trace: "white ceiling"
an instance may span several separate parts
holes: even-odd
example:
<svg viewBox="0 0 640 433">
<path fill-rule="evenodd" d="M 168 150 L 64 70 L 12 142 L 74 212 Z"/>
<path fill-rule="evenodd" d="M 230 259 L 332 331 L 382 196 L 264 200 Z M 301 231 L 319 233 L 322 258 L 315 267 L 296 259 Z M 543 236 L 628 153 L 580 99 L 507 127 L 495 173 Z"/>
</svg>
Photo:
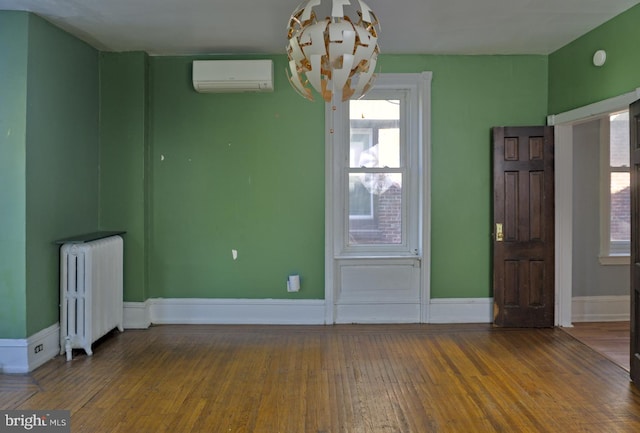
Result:
<svg viewBox="0 0 640 433">
<path fill-rule="evenodd" d="M 168 55 L 234 53 L 276 54 L 285 52 L 287 24 L 290 16 L 302 0 L 0 0 L 0 9 L 32 11 L 104 51 L 145 51 L 152 55 Z M 381 53 L 475 54 L 548 54 L 638 3 L 640 0 L 365 0 L 381 21 L 380 36 Z"/>
</svg>

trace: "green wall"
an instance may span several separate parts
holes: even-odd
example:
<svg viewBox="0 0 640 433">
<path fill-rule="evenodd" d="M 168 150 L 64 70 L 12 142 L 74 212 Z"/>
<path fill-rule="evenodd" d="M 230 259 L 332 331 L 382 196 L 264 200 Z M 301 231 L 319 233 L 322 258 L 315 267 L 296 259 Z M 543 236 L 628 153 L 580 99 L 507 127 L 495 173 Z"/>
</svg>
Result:
<svg viewBox="0 0 640 433">
<path fill-rule="evenodd" d="M 131 53 L 105 56 L 102 63 L 102 194 L 101 226 L 114 224 L 135 234 L 137 265 L 127 278 L 126 299 L 137 300 L 156 297 L 323 298 L 324 202 L 324 104 L 307 102 L 292 91 L 284 76 L 285 56 L 275 56 L 276 92 L 269 94 L 198 94 L 191 88 L 190 73 L 191 57 L 149 57 Z M 474 56 L 382 55 L 380 61 L 381 72 L 406 72 L 433 71 L 432 98 L 432 297 L 491 297 L 490 268 L 491 196 L 490 161 L 490 130 L 491 126 L 544 124 L 547 112 L 570 108 L 633 89 L 639 83 L 633 74 L 638 58 L 631 45 L 632 24 L 638 21 L 638 6 L 550 56 Z M 600 47 L 608 49 L 611 62 L 592 76 L 574 76 Z M 303 291 L 294 295 L 284 291 L 284 277 L 293 271 L 303 275 Z M 121 208 L 133 214 L 118 219 L 112 207 L 119 193 L 125 197 Z M 126 179 L 119 178 L 118 159 L 132 163 L 121 168 Z M 631 62 L 620 64 L 617 50 L 621 50 Z M 600 43 L 615 40 L 617 45 L 611 48 Z M 104 175 L 108 153 L 111 167 Z M 233 260 L 231 250 L 238 250 L 238 260 Z"/>
<path fill-rule="evenodd" d="M 1 12 L 0 17 L 0 254 L 0 331 L 0 338 L 24 338 L 26 334 L 26 295 L 25 291 L 26 279 L 26 185 L 25 181 L 26 151 L 27 74 L 28 14 L 21 12 Z"/>
<path fill-rule="evenodd" d="M 59 316 L 59 249 L 53 242 L 58 239 L 94 230 L 98 228 L 98 51 L 34 15 L 21 12 L 0 12 L 0 87 L 2 94 L 0 112 L 0 201 L 0 224 L 3 228 L 0 247 L 0 293 L 2 297 L 0 328 L 0 338 L 25 338 L 56 323 Z"/>
<path fill-rule="evenodd" d="M 324 298 L 324 106 L 322 102 L 310 103 L 296 94 L 285 79 L 285 56 L 274 56 L 276 77 L 274 94 L 197 94 L 192 88 L 190 76 L 191 57 L 155 57 L 150 59 L 150 193 L 151 201 L 149 297 L 315 298 Z M 546 116 L 547 56 L 381 56 L 382 72 L 406 72 L 433 71 L 432 186 L 432 297 L 490 297 L 490 280 L 490 127 L 498 125 L 543 124 Z M 288 295 L 284 282 L 287 274 L 298 271 L 303 279 L 303 291 Z M 232 259 L 232 249 L 238 250 L 238 260 Z"/>
<path fill-rule="evenodd" d="M 547 56 L 426 56 L 382 56 L 381 72 L 416 72 L 424 70 L 433 71 L 432 92 L 432 105 L 431 240 L 431 297 L 436 298 L 492 297 L 491 282 L 491 137 L 490 131 L 493 126 L 544 125 L 546 113 Z"/>
<path fill-rule="evenodd" d="M 151 200 L 149 297 L 262 298 L 324 298 L 324 107 L 322 103 L 313 104 L 301 98 L 290 88 L 284 73 L 286 57 L 275 56 L 275 92 L 258 94 L 202 94 L 194 92 L 191 81 L 191 57 L 150 57 L 150 134 Z M 303 289 L 298 293 L 286 293 L 286 276 L 294 271 L 301 274 Z M 237 261 L 232 258 L 232 250 L 238 250 Z"/>
<path fill-rule="evenodd" d="M 104 230 L 126 230 L 124 237 L 124 301 L 143 301 L 147 299 L 146 290 L 146 250 L 145 227 L 147 216 L 146 174 L 147 170 L 147 55 L 141 51 L 130 53 L 100 53 L 100 227 Z"/>
<path fill-rule="evenodd" d="M 29 23 L 26 163 L 27 243 L 26 291 L 27 295 L 27 336 L 58 322 L 59 313 L 59 247 L 52 243 L 57 239 L 93 231 L 98 228 L 98 116 L 99 110 L 98 87 L 98 51 L 35 15 L 29 15 Z"/>
<path fill-rule="evenodd" d="M 549 114 L 555 114 L 632 91 L 640 86 L 640 53 L 638 37 L 638 23 L 640 23 L 640 4 L 623 13 L 553 53 L 549 57 Z M 607 51 L 607 60 L 603 67 L 595 67 L 592 62 L 593 55 L 599 48 Z"/>
<path fill-rule="evenodd" d="M 285 55 L 274 55 L 276 92 L 263 94 L 199 94 L 192 90 L 190 75 L 192 57 L 148 57 L 143 53 L 100 53 L 38 17 L 22 12 L 0 12 L 0 198 L 4 204 L 0 209 L 0 296 L 0 338 L 23 338 L 57 321 L 57 250 L 52 240 L 99 228 L 125 230 L 125 300 L 138 301 L 158 297 L 322 298 L 324 294 L 324 105 L 301 99 L 290 87 L 284 75 Z M 490 127 L 500 125 L 543 124 L 547 113 L 556 113 L 630 91 L 640 85 L 640 54 L 631 40 L 640 19 L 639 5 L 548 56 L 474 56 L 382 55 L 380 61 L 381 72 L 432 72 L 432 297 L 490 297 L 490 234 L 491 230 Z M 288 295 L 284 278 L 294 271 L 303 275 L 303 291 Z M 602 69 L 591 66 L 593 51 L 606 48 L 609 60 Z"/>
</svg>

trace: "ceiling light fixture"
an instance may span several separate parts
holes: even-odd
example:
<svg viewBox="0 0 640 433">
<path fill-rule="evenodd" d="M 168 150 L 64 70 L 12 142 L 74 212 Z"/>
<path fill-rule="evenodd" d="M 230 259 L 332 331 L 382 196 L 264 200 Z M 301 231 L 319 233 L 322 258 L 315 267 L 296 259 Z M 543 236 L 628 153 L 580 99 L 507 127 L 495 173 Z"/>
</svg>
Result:
<svg viewBox="0 0 640 433">
<path fill-rule="evenodd" d="M 337 93 L 342 101 L 361 98 L 371 87 L 375 78 L 374 72 L 379 52 L 378 41 L 379 22 L 372 10 L 362 0 L 356 0 L 360 7 L 357 11 L 358 17 L 354 18 L 347 15 L 347 9 L 354 9 L 352 0 L 332 0 L 331 15 L 319 20 L 313 8 L 323 6 L 324 0 L 307 0 L 296 9 L 289 19 L 287 52 L 289 61 L 287 75 L 292 86 L 303 97 L 313 101 L 312 87 L 318 92 L 326 102 L 331 102 Z"/>
</svg>

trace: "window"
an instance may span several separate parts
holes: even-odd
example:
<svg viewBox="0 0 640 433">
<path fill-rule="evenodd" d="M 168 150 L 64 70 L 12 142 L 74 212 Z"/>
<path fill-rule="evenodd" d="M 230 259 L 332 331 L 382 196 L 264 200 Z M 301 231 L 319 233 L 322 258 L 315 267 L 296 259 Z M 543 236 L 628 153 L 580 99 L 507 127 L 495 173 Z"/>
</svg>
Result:
<svg viewBox="0 0 640 433">
<path fill-rule="evenodd" d="M 613 113 L 601 122 L 602 159 L 601 180 L 602 184 L 601 195 L 601 263 L 606 264 L 622 264 L 623 262 L 615 259 L 624 257 L 625 262 L 630 252 L 630 185 L 629 140 L 629 129 L 628 110 L 617 113 Z"/>
<path fill-rule="evenodd" d="M 431 74 L 420 74 L 381 74 L 376 81 L 374 88 L 363 98 L 337 104 L 332 115 L 335 119 L 335 146 L 333 152 L 333 164 L 335 201 L 341 204 L 333 209 L 335 257 L 366 257 L 415 256 L 421 254 L 421 225 L 423 198 L 422 158 L 424 158 L 421 133 L 423 125 L 421 97 L 426 97 Z"/>
<path fill-rule="evenodd" d="M 400 74 L 379 74 L 372 89 L 360 100 L 338 101 L 326 106 L 326 191 L 325 301 L 333 307 L 325 310 L 327 323 L 426 321 L 428 315 L 430 254 L 430 179 L 429 172 L 430 142 L 431 72 Z"/>
<path fill-rule="evenodd" d="M 348 232 L 348 246 L 367 245 L 401 244 L 403 240 L 403 205 L 404 199 L 402 185 L 406 170 L 400 144 L 400 99 L 364 99 L 349 101 L 350 123 L 349 162 L 348 171 L 348 207 L 349 211 Z"/>
</svg>

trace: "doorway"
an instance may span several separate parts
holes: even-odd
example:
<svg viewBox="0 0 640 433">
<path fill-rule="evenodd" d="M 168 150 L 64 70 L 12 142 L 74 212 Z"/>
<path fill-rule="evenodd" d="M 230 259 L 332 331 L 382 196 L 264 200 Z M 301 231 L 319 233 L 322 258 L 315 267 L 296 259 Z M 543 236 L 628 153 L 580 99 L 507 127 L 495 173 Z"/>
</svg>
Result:
<svg viewBox="0 0 640 433">
<path fill-rule="evenodd" d="M 554 126 L 555 140 L 555 160 L 556 166 L 555 177 L 556 210 L 555 214 L 556 226 L 556 278 L 555 285 L 556 289 L 555 326 L 572 327 L 573 299 L 573 259 L 574 213 L 573 201 L 574 193 L 574 126 L 592 120 L 599 118 L 609 113 L 620 111 L 628 108 L 629 104 L 640 98 L 640 89 L 600 102 L 566 112 L 549 116 L 547 123 Z"/>
<path fill-rule="evenodd" d="M 573 125 L 573 201 L 572 286 L 572 322 L 600 322 L 627 321 L 629 317 L 629 300 L 630 192 L 629 133 L 628 110 L 621 110 Z"/>
<path fill-rule="evenodd" d="M 556 294 L 556 325 L 566 327 L 567 332 L 628 370 L 627 363 L 620 360 L 628 359 L 629 337 L 629 243 L 616 238 L 612 215 L 617 198 L 628 195 L 628 189 L 614 187 L 614 180 L 628 179 L 629 162 L 617 163 L 611 149 L 613 138 L 611 134 L 612 122 L 620 118 L 616 113 L 628 109 L 629 104 L 640 97 L 640 88 L 636 91 L 557 115 L 549 116 L 548 123 L 555 126 L 556 144 L 556 195 L 558 204 L 556 208 Z M 628 150 L 628 134 L 619 147 Z M 579 323 L 572 329 L 574 320 Z M 628 122 L 624 129 L 628 132 Z"/>
<path fill-rule="evenodd" d="M 576 322 L 572 328 L 563 328 L 563 330 L 576 339 L 610 360 L 624 369 L 630 371 L 630 321 L 622 322 Z"/>
</svg>

